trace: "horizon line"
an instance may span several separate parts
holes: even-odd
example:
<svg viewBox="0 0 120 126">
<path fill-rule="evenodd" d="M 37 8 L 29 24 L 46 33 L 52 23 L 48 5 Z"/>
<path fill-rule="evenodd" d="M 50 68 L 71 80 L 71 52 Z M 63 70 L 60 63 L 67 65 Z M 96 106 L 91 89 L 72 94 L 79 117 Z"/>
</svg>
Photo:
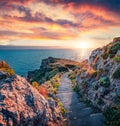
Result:
<svg viewBox="0 0 120 126">
<path fill-rule="evenodd" d="M 10 49 L 11 50 L 22 49 L 20 50 L 28 49 L 32 50 L 33 49 L 84 49 L 82 48 L 76 48 L 72 47 L 74 48 L 70 47 L 56 46 L 23 46 L 9 45 L 0 45 L 0 49 L 3 50 Z M 86 49 L 94 49 L 92 48 L 83 48 Z"/>
</svg>

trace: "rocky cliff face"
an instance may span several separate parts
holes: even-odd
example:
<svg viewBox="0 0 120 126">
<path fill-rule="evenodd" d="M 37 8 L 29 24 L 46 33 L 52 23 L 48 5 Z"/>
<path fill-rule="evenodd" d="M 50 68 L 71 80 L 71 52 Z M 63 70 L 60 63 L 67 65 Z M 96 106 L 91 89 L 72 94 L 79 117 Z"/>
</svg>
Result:
<svg viewBox="0 0 120 126">
<path fill-rule="evenodd" d="M 57 104 L 53 99 L 49 99 L 47 100 L 33 87 L 26 81 L 26 79 L 14 74 L 15 75 L 11 75 L 7 73 L 9 72 L 1 71 L 4 69 L 1 69 L 0 74 L 0 126 L 50 126 L 52 125 L 57 126 L 61 126 L 63 121 L 62 120 L 62 116 L 60 112 L 60 110 Z"/>
<path fill-rule="evenodd" d="M 81 96 L 85 99 L 89 100 L 92 104 L 94 106 L 95 106 L 103 111 L 109 106 L 115 106 L 116 104 L 115 99 L 120 96 L 120 38 L 115 38 L 111 43 L 106 46 L 102 47 L 104 48 L 99 48 L 93 51 L 90 56 L 87 62 L 84 64 L 81 63 L 81 68 L 76 78 L 77 83 L 77 87 L 79 88 Z"/>
</svg>

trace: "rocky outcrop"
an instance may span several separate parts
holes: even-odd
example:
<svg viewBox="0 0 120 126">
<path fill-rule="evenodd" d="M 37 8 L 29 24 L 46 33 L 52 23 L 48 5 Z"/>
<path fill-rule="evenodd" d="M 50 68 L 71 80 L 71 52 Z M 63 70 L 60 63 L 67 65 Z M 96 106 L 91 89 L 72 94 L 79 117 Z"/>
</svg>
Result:
<svg viewBox="0 0 120 126">
<path fill-rule="evenodd" d="M 84 64 L 80 63 L 82 64 L 79 73 L 76 78 L 77 84 L 78 89 L 79 87 L 80 93 L 81 94 L 82 94 L 83 99 L 86 99 L 90 101 L 92 105 L 102 110 L 103 112 L 107 107 L 112 106 L 116 105 L 115 100 L 118 95 L 120 95 L 120 73 L 119 75 L 120 69 L 120 54 L 119 56 L 120 48 L 120 38 L 115 38 L 111 43 L 106 46 L 102 47 L 104 48 L 99 48 L 93 51 L 90 56 L 87 62 Z"/>
<path fill-rule="evenodd" d="M 51 98 L 48 100 L 47 100 L 33 87 L 27 82 L 25 78 L 19 77 L 21 76 L 16 75 L 6 76 L 8 75 L 3 72 L 0 72 L 0 77 L 2 77 L 2 79 L 0 79 L 0 126 L 52 126 L 50 125 L 58 126 L 62 126 L 62 116 L 58 105 L 55 100 Z"/>
<path fill-rule="evenodd" d="M 70 68 L 71 69 L 75 68 L 77 67 L 79 63 L 71 60 L 57 58 L 49 57 L 47 58 L 42 60 L 41 64 L 40 69 L 33 71 L 29 71 L 28 74 L 27 78 L 30 82 L 37 81 L 39 83 L 43 83 L 48 80 L 49 80 L 53 77 L 58 73 L 63 72 L 68 72 Z"/>
</svg>

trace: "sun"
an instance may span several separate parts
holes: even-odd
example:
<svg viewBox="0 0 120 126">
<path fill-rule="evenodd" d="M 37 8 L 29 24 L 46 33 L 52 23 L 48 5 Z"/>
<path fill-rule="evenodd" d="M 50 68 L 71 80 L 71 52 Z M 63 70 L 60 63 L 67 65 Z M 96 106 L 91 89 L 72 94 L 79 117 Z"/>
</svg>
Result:
<svg viewBox="0 0 120 126">
<path fill-rule="evenodd" d="M 82 49 L 86 48 L 90 48 L 88 47 L 90 46 L 88 42 L 80 41 L 82 42 L 77 43 L 76 47 L 79 48 L 84 48 Z"/>
<path fill-rule="evenodd" d="M 81 42 L 79 46 L 81 48 L 88 48 L 88 43 L 84 42 Z"/>
</svg>

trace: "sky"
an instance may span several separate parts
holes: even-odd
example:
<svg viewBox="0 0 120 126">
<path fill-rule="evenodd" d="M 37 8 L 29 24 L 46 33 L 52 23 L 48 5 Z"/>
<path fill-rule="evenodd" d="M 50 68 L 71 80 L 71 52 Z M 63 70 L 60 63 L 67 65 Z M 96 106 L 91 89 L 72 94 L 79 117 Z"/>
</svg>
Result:
<svg viewBox="0 0 120 126">
<path fill-rule="evenodd" d="M 93 48 L 100 47 L 112 41 L 114 37 L 120 37 L 120 0 L 0 0 L 0 45 L 23 46 L 51 46 L 66 48 L 64 47 L 73 48 Z"/>
</svg>

